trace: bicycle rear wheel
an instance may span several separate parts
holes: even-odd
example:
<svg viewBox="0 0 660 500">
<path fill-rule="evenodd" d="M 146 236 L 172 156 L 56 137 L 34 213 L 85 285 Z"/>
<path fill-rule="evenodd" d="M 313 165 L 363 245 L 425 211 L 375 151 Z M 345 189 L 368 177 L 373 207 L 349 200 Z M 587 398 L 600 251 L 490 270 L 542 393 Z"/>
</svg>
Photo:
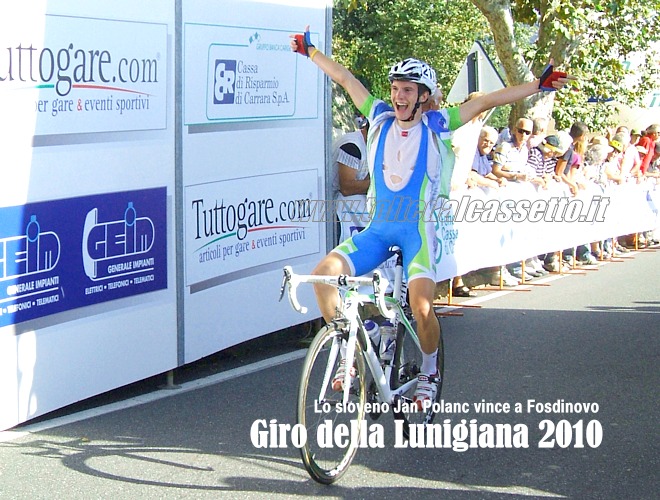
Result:
<svg viewBox="0 0 660 500">
<path fill-rule="evenodd" d="M 438 405 L 434 404 L 429 405 L 428 409 L 419 411 L 412 402 L 416 387 L 416 380 L 422 364 L 422 351 L 406 328 L 403 323 L 399 323 L 397 334 L 397 342 L 395 351 L 394 364 L 390 383 L 392 388 L 398 388 L 412 381 L 409 388 L 402 395 L 402 406 L 403 411 L 395 413 L 395 418 L 403 420 L 403 436 L 409 440 L 410 430 L 410 425 L 423 424 L 431 424 L 437 412 Z M 440 402 L 444 377 L 444 346 L 441 332 L 439 340 L 437 362 L 437 372 L 441 375 L 434 403 Z M 411 324 L 416 333 L 416 322 L 412 321 Z"/>
<path fill-rule="evenodd" d="M 346 471 L 354 457 L 358 447 L 360 423 L 364 419 L 366 395 L 366 370 L 361 343 L 357 341 L 355 355 L 355 366 L 357 374 L 351 388 L 348 402 L 343 406 L 343 391 L 333 391 L 331 382 L 339 366 L 341 358 L 338 346 L 349 337 L 338 325 L 330 324 L 322 328 L 311 343 L 304 363 L 298 393 L 297 422 L 303 425 L 308 435 L 304 446 L 300 449 L 304 466 L 312 478 L 321 484 L 330 484 L 338 480 Z M 350 433 L 348 438 L 342 439 L 343 443 L 334 443 L 333 438 L 336 429 L 341 425 L 346 426 Z"/>
</svg>

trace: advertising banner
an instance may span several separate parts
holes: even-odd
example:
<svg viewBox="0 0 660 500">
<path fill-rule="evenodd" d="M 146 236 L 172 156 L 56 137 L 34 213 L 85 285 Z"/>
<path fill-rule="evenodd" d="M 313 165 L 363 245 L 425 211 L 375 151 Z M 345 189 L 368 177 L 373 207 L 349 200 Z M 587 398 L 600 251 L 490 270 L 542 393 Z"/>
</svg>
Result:
<svg viewBox="0 0 660 500">
<path fill-rule="evenodd" d="M 289 34 L 299 28 L 293 28 L 287 31 L 263 27 L 212 26 L 186 22 L 184 34 L 184 84 L 185 88 L 184 117 L 186 125 L 220 122 L 311 118 L 317 118 L 319 114 L 317 85 L 318 73 L 314 67 L 292 52 L 289 45 Z M 319 33 L 311 33 L 313 43 L 319 45 Z M 302 77 L 308 84 L 301 88 L 296 84 Z M 199 74 L 206 74 L 206 78 L 199 78 Z"/>
<path fill-rule="evenodd" d="M 318 222 L 318 200 L 317 170 L 306 170 L 223 181 L 187 187 L 185 192 L 186 224 L 187 286 L 230 273 L 240 271 L 271 262 L 320 252 L 320 231 L 322 227 Z"/>
<path fill-rule="evenodd" d="M 435 212 L 437 245 L 436 258 L 438 282 L 478 269 L 517 262 L 541 254 L 559 251 L 615 237 L 659 228 L 660 190 L 653 180 L 642 184 L 631 183 L 606 186 L 591 184 L 573 197 L 563 185 L 557 184 L 546 190 L 538 190 L 528 183 L 509 183 L 505 188 L 493 189 L 472 188 L 452 193 L 451 200 L 439 202 Z"/>
<path fill-rule="evenodd" d="M 11 126 L 30 129 L 24 132 L 34 135 L 45 135 L 161 129 L 166 129 L 167 71 L 167 24 L 136 22 L 55 15 L 26 16 L 0 19 L 0 107 L 5 115 L 14 117 Z"/>
<path fill-rule="evenodd" d="M 27 204 L 23 206 L 0 208 L 0 327 L 13 324 L 84 306 L 167 288 L 166 188 L 155 188 L 135 191 L 105 194 Z"/>
<path fill-rule="evenodd" d="M 188 363 L 228 347 L 304 321 L 294 311 L 268 299 L 271 290 L 278 291 L 284 264 L 310 270 L 326 251 L 326 225 L 328 206 L 325 201 L 326 143 L 330 129 L 327 81 L 313 61 L 290 50 L 290 35 L 310 26 L 312 43 L 324 51 L 330 36 L 325 32 L 330 11 L 328 1 L 313 0 L 259 1 L 185 0 L 181 10 L 182 170 L 183 276 L 184 361 Z M 246 301 L 245 297 L 254 297 L 256 301 Z"/>
</svg>

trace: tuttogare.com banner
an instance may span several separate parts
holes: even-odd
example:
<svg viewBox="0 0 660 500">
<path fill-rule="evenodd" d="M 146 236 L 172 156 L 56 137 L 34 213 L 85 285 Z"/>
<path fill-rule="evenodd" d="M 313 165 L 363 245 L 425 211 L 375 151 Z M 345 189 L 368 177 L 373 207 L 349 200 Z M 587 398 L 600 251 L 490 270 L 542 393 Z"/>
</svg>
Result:
<svg viewBox="0 0 660 500">
<path fill-rule="evenodd" d="M 246 271 L 259 265 L 319 252 L 321 226 L 311 212 L 314 207 L 312 201 L 318 199 L 317 170 L 300 171 L 221 181 L 187 187 L 185 191 L 185 235 L 188 258 L 186 284 L 190 285 L 234 272 Z"/>
<path fill-rule="evenodd" d="M 167 69 L 167 24 L 136 22 L 55 15 L 29 17 L 9 17 L 0 21 L 0 105 L 4 115 L 13 117 L 12 126 L 30 129 L 25 131 L 37 135 L 52 135 L 78 133 L 166 129 Z"/>
</svg>

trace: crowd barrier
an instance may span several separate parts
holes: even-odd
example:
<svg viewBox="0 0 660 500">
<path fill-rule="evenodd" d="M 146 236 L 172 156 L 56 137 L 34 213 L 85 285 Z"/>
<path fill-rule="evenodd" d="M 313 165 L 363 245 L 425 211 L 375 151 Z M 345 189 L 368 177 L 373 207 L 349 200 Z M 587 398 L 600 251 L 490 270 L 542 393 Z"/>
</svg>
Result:
<svg viewBox="0 0 660 500">
<path fill-rule="evenodd" d="M 610 238 L 652 230 L 659 227 L 660 188 L 655 179 L 648 179 L 641 183 L 632 182 L 619 185 L 588 184 L 574 197 L 564 183 L 552 182 L 546 190 L 530 183 L 508 183 L 504 188 L 469 188 L 453 192 L 449 200 L 440 199 L 418 211 L 435 222 L 437 243 L 436 256 L 436 281 L 440 282 L 479 269 L 519 262 L 536 255 L 551 253 Z M 353 235 L 364 227 L 368 220 L 365 197 L 361 195 L 345 197 L 337 204 L 336 211 L 344 235 Z M 397 208 L 390 213 L 411 217 L 414 211 Z M 380 267 L 388 275 L 393 263 L 389 262 Z"/>
<path fill-rule="evenodd" d="M 438 243 L 436 258 L 438 282 L 479 269 L 518 262 L 536 255 L 555 252 L 605 239 L 652 230 L 659 227 L 660 189 L 653 178 L 640 183 L 602 186 L 598 184 L 589 184 L 575 196 L 571 195 L 566 185 L 554 182 L 545 190 L 528 183 L 510 183 L 500 188 L 473 188 L 452 192 L 450 199 L 437 210 L 436 232 Z"/>
</svg>

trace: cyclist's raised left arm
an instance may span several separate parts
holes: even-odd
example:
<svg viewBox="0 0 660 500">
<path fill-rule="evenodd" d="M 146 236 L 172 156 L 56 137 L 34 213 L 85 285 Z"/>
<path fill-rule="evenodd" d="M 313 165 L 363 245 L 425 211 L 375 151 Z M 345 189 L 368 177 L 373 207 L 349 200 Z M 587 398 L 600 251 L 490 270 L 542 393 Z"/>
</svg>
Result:
<svg viewBox="0 0 660 500">
<path fill-rule="evenodd" d="M 351 98 L 356 108 L 360 109 L 369 96 L 369 92 L 359 80 L 346 68 L 321 52 L 314 46 L 306 43 L 304 48 L 299 46 L 298 40 L 302 41 L 300 37 L 308 37 L 309 31 L 308 25 L 302 35 L 291 35 L 291 40 L 290 44 L 293 51 L 306 55 L 330 78 L 345 89 L 345 90 Z"/>
</svg>

